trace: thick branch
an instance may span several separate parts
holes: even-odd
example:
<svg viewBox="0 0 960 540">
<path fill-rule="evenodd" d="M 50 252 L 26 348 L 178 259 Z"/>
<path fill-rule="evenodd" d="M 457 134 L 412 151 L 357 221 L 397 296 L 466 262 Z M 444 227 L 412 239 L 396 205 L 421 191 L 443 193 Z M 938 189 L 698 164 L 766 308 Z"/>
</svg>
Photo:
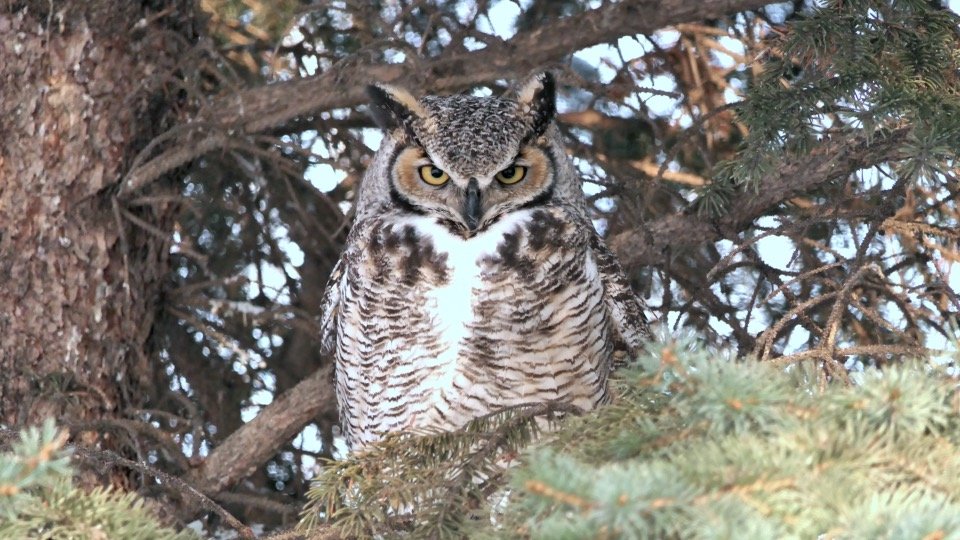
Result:
<svg viewBox="0 0 960 540">
<path fill-rule="evenodd" d="M 227 134 L 242 136 L 277 127 L 297 117 L 318 111 L 357 106 L 367 101 L 362 89 L 372 82 L 400 84 L 415 92 L 441 93 L 459 91 L 470 86 L 526 76 L 532 71 L 558 62 L 575 51 L 602 43 L 614 42 L 622 36 L 650 33 L 666 26 L 717 17 L 736 12 L 759 8 L 771 2 L 767 0 L 704 0 L 697 2 L 682 0 L 624 0 L 573 16 L 556 20 L 535 30 L 521 33 L 506 41 L 492 42 L 484 49 L 472 51 L 453 46 L 439 57 L 429 61 L 413 58 L 406 64 L 365 64 L 346 61 L 314 78 L 286 81 L 226 95 L 208 105 L 194 124 L 198 126 L 222 126 L 223 133 L 215 133 L 169 149 L 130 171 L 122 183 L 121 195 L 126 196 L 148 184 L 166 172 L 187 163 L 209 151 L 230 145 Z"/>
<path fill-rule="evenodd" d="M 787 162 L 776 175 L 764 181 L 758 192 L 742 196 L 728 214 L 716 220 L 693 215 L 682 214 L 666 216 L 646 224 L 639 230 L 622 232 L 609 239 L 608 243 L 625 265 L 632 267 L 661 266 L 668 262 L 672 252 L 688 250 L 722 239 L 734 239 L 741 232 L 752 225 L 757 218 L 770 212 L 785 201 L 814 189 L 824 184 L 846 177 L 860 169 L 872 167 L 895 158 L 895 149 L 905 141 L 908 129 L 901 129 L 885 136 L 876 135 L 868 140 L 856 139 L 850 142 L 839 141 L 825 144 L 810 154 Z"/>
<path fill-rule="evenodd" d="M 278 126 L 294 117 L 316 111 L 355 106 L 367 101 L 362 91 L 365 85 L 376 81 L 404 85 L 416 93 L 426 91 L 441 93 L 461 90 L 467 86 L 526 76 L 532 70 L 555 63 L 575 51 L 602 43 L 615 42 L 619 37 L 652 32 L 670 25 L 713 18 L 740 11 L 756 9 L 768 4 L 770 0 L 704 0 L 697 2 L 682 0 L 625 0 L 577 15 L 556 20 L 533 31 L 521 33 L 506 41 L 490 44 L 486 48 L 472 52 L 453 47 L 438 58 L 427 62 L 412 61 L 414 66 L 395 64 L 363 65 L 344 63 L 314 78 L 284 82 L 240 92 L 215 101 L 209 109 L 207 119 L 217 123 L 237 126 L 250 133 Z"/>
<path fill-rule="evenodd" d="M 246 477 L 271 457 L 334 399 L 330 366 L 320 369 L 262 410 L 256 418 L 241 427 L 213 450 L 201 467 L 191 475 L 190 482 L 212 497 Z"/>
</svg>

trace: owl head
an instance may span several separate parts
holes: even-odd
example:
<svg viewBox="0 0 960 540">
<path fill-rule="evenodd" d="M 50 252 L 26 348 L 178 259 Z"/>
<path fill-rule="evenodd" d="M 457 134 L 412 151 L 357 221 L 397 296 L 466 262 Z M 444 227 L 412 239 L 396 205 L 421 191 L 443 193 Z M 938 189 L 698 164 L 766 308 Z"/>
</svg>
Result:
<svg viewBox="0 0 960 540">
<path fill-rule="evenodd" d="M 372 114 L 386 136 L 364 180 L 357 211 L 377 198 L 418 214 L 434 216 L 465 237 L 472 236 L 511 211 L 549 203 L 571 191 L 559 182 L 572 174 L 553 121 L 555 114 L 555 83 L 550 73 L 542 73 L 530 79 L 516 91 L 502 97 L 480 97 L 465 95 L 415 97 L 402 88 L 380 85 L 368 87 Z"/>
</svg>

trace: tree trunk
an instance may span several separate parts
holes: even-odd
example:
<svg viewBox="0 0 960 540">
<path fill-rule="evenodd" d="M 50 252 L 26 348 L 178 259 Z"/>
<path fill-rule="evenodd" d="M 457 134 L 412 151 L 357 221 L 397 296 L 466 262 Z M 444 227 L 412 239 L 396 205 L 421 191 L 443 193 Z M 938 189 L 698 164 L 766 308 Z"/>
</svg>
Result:
<svg viewBox="0 0 960 540">
<path fill-rule="evenodd" d="M 179 48 L 194 40 L 189 26 L 194 13 L 188 1 L 131 2 L 127 0 L 99 0 L 67 3 L 19 2 L 0 10 L 0 424 L 15 425 L 31 424 L 51 416 L 74 426 L 120 417 L 148 402 L 160 371 L 150 349 L 151 328 L 167 267 L 168 237 L 161 232 L 175 210 L 169 205 L 155 205 L 126 209 L 114 196 L 128 165 L 144 144 L 173 121 L 174 99 L 164 87 L 173 77 Z"/>
</svg>

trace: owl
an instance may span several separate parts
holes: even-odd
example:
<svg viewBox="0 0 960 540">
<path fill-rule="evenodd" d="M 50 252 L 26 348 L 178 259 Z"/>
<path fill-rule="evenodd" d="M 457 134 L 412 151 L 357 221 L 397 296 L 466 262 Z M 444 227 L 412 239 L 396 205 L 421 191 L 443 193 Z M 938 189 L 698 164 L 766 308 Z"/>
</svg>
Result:
<svg viewBox="0 0 960 540">
<path fill-rule="evenodd" d="M 615 351 L 637 352 L 648 331 L 643 313 L 617 262 L 592 226 L 578 173 L 565 152 L 561 136 L 555 124 L 555 81 L 548 72 L 535 76 L 505 97 L 479 97 L 468 95 L 415 97 L 401 87 L 370 86 L 371 113 L 385 135 L 365 174 L 356 198 L 355 219 L 344 251 L 331 276 L 322 307 L 322 347 L 336 358 L 336 391 L 344 436 L 351 450 L 361 449 L 392 432 L 456 429 L 472 419 L 510 406 L 561 400 L 588 411 L 609 400 L 608 380 Z"/>
</svg>

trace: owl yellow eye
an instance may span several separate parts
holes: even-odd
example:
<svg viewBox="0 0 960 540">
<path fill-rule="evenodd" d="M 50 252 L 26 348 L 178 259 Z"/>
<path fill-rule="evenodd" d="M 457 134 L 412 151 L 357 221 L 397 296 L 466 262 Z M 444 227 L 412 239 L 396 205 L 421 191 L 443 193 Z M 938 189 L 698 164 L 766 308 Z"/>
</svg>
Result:
<svg viewBox="0 0 960 540">
<path fill-rule="evenodd" d="M 427 183 L 434 186 L 440 186 L 446 183 L 450 178 L 448 174 L 434 165 L 427 165 L 419 167 L 419 173 L 422 180 Z"/>
<path fill-rule="evenodd" d="M 513 165 L 496 174 L 496 179 L 500 182 L 508 185 L 517 183 L 525 177 L 527 171 L 527 167 L 517 165 Z"/>
</svg>

